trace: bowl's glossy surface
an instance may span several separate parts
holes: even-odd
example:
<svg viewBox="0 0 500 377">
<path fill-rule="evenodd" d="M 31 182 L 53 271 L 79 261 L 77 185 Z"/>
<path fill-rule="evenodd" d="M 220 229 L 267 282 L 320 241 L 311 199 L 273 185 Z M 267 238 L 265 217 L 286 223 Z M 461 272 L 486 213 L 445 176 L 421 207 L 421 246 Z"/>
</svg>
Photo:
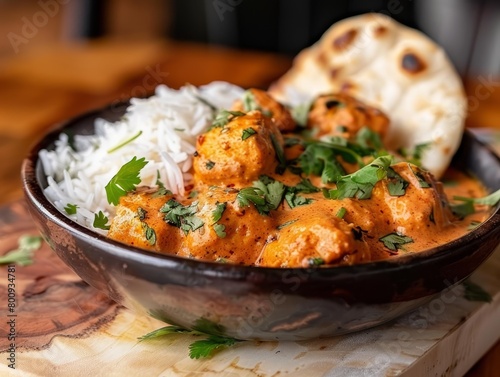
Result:
<svg viewBox="0 0 500 377">
<path fill-rule="evenodd" d="M 242 339 L 281 340 L 297 340 L 335 335 L 367 328 L 390 320 L 416 307 L 451 285 L 458 283 L 472 273 L 492 252 L 500 241 L 500 214 L 497 209 L 485 223 L 463 237 L 445 245 L 420 253 L 401 256 L 390 260 L 344 267 L 304 269 L 273 269 L 204 262 L 148 252 L 107 239 L 69 220 L 46 200 L 42 190 L 47 184 L 38 156 L 39 149 L 51 149 L 61 130 L 72 134 L 88 134 L 92 132 L 94 119 L 99 116 L 111 120 L 119 119 L 126 107 L 122 105 L 86 115 L 74 120 L 48 135 L 35 147 L 24 162 L 22 173 L 26 197 L 34 220 L 47 241 L 56 252 L 82 279 L 120 303 L 136 311 L 147 313 L 170 323 L 190 328 L 202 325 L 205 330 Z M 500 159 L 470 134 L 466 133 L 459 151 L 453 164 L 476 175 L 490 191 L 500 189 Z"/>
</svg>

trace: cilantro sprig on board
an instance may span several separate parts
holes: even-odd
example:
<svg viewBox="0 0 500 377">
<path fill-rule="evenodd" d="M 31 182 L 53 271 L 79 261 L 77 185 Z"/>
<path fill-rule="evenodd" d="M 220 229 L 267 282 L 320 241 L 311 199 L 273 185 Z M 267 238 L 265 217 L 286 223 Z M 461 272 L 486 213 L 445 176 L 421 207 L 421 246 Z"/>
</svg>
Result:
<svg viewBox="0 0 500 377">
<path fill-rule="evenodd" d="M 193 342 L 189 345 L 189 357 L 192 359 L 209 358 L 218 352 L 234 345 L 242 341 L 224 335 L 225 330 L 223 326 L 212 322 L 203 317 L 197 320 L 193 330 L 189 330 L 179 326 L 172 325 L 163 327 L 138 338 L 141 341 L 150 340 L 176 334 L 184 334 L 198 336 L 207 336 L 206 338 L 197 340 Z"/>
<path fill-rule="evenodd" d="M 135 155 L 131 160 L 122 166 L 105 187 L 108 203 L 115 205 L 118 205 L 120 198 L 129 192 L 134 190 L 138 184 L 140 184 L 141 180 L 139 176 L 141 170 L 147 165 L 148 161 L 146 161 L 144 157 L 139 159 Z"/>
<path fill-rule="evenodd" d="M 18 240 L 18 247 L 8 252 L 0 257 L 0 265 L 11 264 L 16 264 L 20 266 L 25 266 L 29 265 L 33 263 L 33 255 L 35 251 L 39 249 L 42 245 L 43 240 L 41 236 L 22 235 Z"/>
</svg>

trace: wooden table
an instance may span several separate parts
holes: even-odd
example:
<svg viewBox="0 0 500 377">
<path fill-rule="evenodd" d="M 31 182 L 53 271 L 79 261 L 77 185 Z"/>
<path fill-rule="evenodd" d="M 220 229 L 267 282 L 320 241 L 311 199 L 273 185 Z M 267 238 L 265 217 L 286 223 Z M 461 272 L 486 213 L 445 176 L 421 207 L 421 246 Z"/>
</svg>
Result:
<svg viewBox="0 0 500 377">
<path fill-rule="evenodd" d="M 32 144 L 45 132 L 56 123 L 91 109 L 133 96 L 148 95 L 157 84 L 163 83 L 176 88 L 188 82 L 198 85 L 215 80 L 226 80 L 245 87 L 255 86 L 264 88 L 287 70 L 291 63 L 290 58 L 264 53 L 236 51 L 193 44 L 166 42 L 124 46 L 110 41 L 102 41 L 96 45 L 76 46 L 54 46 L 44 51 L 0 61 L 0 200 L 0 204 L 4 204 L 2 214 L 24 211 L 19 173 L 22 160 Z M 471 107 L 467 124 L 471 126 L 499 127 L 500 87 L 495 80 L 485 76 L 472 78 L 466 83 Z M 468 372 L 467 376 L 496 376 L 500 367 L 500 344 L 498 344 Z M 104 317 L 113 315 L 114 305 L 98 295 L 97 305 L 87 310 L 101 310 Z M 43 280 L 37 283 L 37 289 L 43 289 L 50 285 L 50 280 Z M 6 227 L 10 219 L 3 218 L 0 224 Z M 19 233 L 23 227 L 11 231 Z"/>
</svg>

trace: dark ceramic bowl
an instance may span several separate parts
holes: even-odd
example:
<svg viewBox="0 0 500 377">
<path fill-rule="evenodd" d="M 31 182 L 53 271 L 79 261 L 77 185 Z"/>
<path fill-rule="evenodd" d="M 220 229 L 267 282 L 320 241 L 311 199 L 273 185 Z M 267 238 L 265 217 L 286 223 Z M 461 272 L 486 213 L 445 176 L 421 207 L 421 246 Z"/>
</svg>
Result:
<svg viewBox="0 0 500 377">
<path fill-rule="evenodd" d="M 249 267 L 199 261 L 145 251 L 110 240 L 83 227 L 65 217 L 45 197 L 42 190 L 47 184 L 38 154 L 41 149 L 52 149 L 59 133 L 91 134 L 96 116 L 115 121 L 124 113 L 125 104 L 83 116 L 72 121 L 48 135 L 34 148 L 24 162 L 22 171 L 25 194 L 33 217 L 42 234 L 62 260 L 67 264 L 86 282 L 109 295 L 112 299 L 129 308 L 187 328 L 203 325 L 206 331 L 242 339 L 278 340 L 297 340 L 337 335 L 367 328 L 390 320 L 417 307 L 451 285 L 459 283 L 468 276 L 493 252 L 500 240 L 500 215 L 497 208 L 486 222 L 460 239 L 424 252 L 401 256 L 389 260 L 351 266 L 308 269 L 304 268 L 290 269 Z M 454 162 L 455 167 L 469 171 L 481 180 L 489 190 L 500 189 L 500 159 L 470 134 L 466 133 Z"/>
</svg>

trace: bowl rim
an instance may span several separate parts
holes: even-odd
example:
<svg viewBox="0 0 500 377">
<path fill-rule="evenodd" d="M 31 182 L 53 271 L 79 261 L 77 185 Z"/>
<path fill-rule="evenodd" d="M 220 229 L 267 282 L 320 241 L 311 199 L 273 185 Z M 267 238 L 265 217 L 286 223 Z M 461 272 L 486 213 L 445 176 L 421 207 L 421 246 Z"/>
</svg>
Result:
<svg viewBox="0 0 500 377">
<path fill-rule="evenodd" d="M 492 236 L 496 233 L 500 234 L 500 204 L 494 209 L 490 215 L 480 226 L 460 237 L 449 242 L 423 251 L 405 254 L 381 260 L 343 266 L 305 267 L 265 267 L 248 265 L 228 264 L 183 257 L 172 254 L 164 254 L 124 244 L 109 238 L 88 228 L 70 219 L 61 212 L 47 199 L 37 178 L 38 170 L 43 168 L 39 159 L 39 153 L 42 149 L 46 149 L 58 139 L 63 130 L 73 127 L 77 127 L 79 122 L 92 117 L 97 118 L 99 114 L 114 107 L 124 106 L 128 102 L 121 102 L 82 114 L 66 121 L 55 124 L 31 149 L 23 161 L 21 171 L 22 183 L 25 197 L 42 215 L 67 231 L 87 240 L 92 244 L 97 245 L 102 243 L 110 247 L 99 247 L 100 251 L 119 257 L 123 260 L 136 261 L 146 265 L 158 268 L 173 268 L 183 265 L 194 270 L 198 274 L 206 277 L 223 275 L 227 278 L 239 280 L 255 276 L 266 275 L 266 283 L 277 278 L 281 280 L 285 274 L 309 274 L 315 271 L 315 281 L 337 277 L 361 275 L 373 275 L 385 274 L 395 270 L 409 269 L 417 265 L 426 265 L 433 264 L 437 261 L 448 257 L 466 245 L 477 243 L 486 236 Z M 465 129 L 464 136 L 469 138 L 486 150 L 500 164 L 500 157 L 494 152 L 490 146 L 482 142 L 469 130 Z"/>
</svg>

